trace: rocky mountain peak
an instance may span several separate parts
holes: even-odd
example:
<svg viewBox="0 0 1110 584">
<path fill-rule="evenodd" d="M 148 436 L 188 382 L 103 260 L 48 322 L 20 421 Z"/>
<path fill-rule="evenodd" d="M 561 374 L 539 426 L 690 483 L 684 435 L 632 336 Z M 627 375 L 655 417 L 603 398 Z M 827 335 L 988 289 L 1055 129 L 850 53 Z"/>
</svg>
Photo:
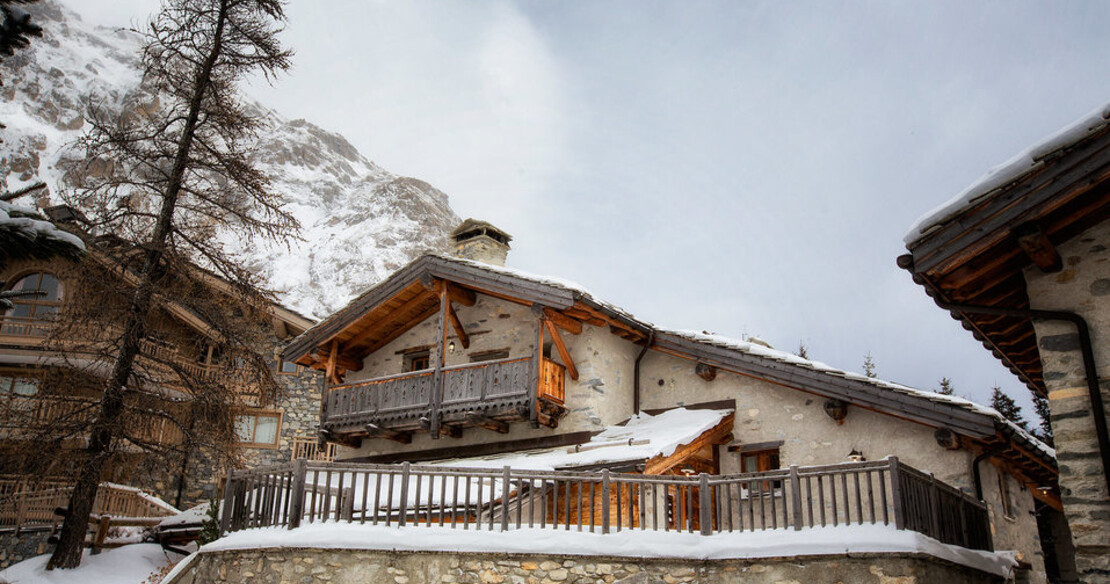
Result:
<svg viewBox="0 0 1110 584">
<path fill-rule="evenodd" d="M 423 252 L 447 250 L 446 234 L 459 222 L 445 193 L 418 179 L 398 176 L 374 164 L 342 135 L 328 131 L 302 119 L 289 120 L 261 104 L 255 104 L 268 125 L 256 146 L 256 161 L 270 175 L 274 189 L 285 198 L 289 210 L 302 222 L 302 240 L 291 246 L 266 246 L 240 250 L 290 308 L 320 318 L 342 307 L 350 299 Z M 50 186 L 40 205 L 54 202 L 69 185 L 64 174 L 68 162 L 84 158 L 73 146 L 84 127 L 86 110 L 91 102 L 129 112 L 161 107 L 157 97 L 141 90 L 138 63 L 139 36 L 132 32 L 93 26 L 54 0 L 44 0 L 28 7 L 45 35 L 0 64 L 0 121 L 8 127 L 0 131 L 0 175 L 11 189 L 41 178 Z"/>
</svg>

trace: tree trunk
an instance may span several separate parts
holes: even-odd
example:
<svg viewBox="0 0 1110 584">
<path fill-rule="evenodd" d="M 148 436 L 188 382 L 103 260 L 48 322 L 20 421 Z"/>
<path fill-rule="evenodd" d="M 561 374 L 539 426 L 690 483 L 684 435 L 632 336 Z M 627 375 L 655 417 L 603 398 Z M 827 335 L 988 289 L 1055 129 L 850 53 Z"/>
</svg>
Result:
<svg viewBox="0 0 1110 584">
<path fill-rule="evenodd" d="M 211 50 L 196 76 L 187 116 L 177 148 L 173 167 L 165 188 L 157 224 L 148 244 L 145 259 L 129 310 L 119 353 L 101 399 L 99 414 L 92 427 L 87 459 L 81 469 L 59 537 L 59 542 L 48 563 L 48 569 L 60 568 L 68 569 L 80 566 L 89 519 L 105 463 L 112 455 L 111 444 L 124 409 L 124 395 L 145 334 L 145 324 L 153 305 L 153 289 L 164 274 L 163 259 L 167 240 L 173 228 L 173 216 L 182 185 L 204 97 L 210 86 L 212 71 L 221 53 L 221 41 L 227 16 L 227 0 L 221 0 Z"/>
</svg>

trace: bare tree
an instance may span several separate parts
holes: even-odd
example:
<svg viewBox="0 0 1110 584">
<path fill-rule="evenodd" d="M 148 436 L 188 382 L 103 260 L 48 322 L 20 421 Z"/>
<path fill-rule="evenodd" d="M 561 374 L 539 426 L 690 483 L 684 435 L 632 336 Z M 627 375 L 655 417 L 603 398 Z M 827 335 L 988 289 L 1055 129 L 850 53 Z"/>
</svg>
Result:
<svg viewBox="0 0 1110 584">
<path fill-rule="evenodd" d="M 69 327 L 106 318 L 115 323 L 99 331 L 97 347 L 110 345 L 112 358 L 101 373 L 103 388 L 90 415 L 88 441 L 58 543 L 48 565 L 52 568 L 78 567 L 90 513 L 102 473 L 123 440 L 157 451 L 159 444 L 125 432 L 132 413 L 171 421 L 191 439 L 231 440 L 233 431 L 227 387 L 233 381 L 197 373 L 152 349 L 152 334 L 163 331 L 157 319 L 175 303 L 216 329 L 209 332 L 226 364 L 264 393 L 277 388 L 262 359 L 241 330 L 220 330 L 226 317 L 250 319 L 260 300 L 254 276 L 224 244 L 228 231 L 245 242 L 259 236 L 280 239 L 294 235 L 297 222 L 280 208 L 281 200 L 270 192 L 267 177 L 251 164 L 250 147 L 262 122 L 239 96 L 237 85 L 246 75 L 260 73 L 268 79 L 289 67 L 291 54 L 275 38 L 285 14 L 281 0 L 169 0 L 143 32 L 147 42 L 142 54 L 143 86 L 155 106 L 125 114 L 93 108 L 89 115 L 91 128 L 82 140 L 91 172 L 73 174 L 81 188 L 68 198 L 89 215 L 91 233 L 114 236 L 99 245 L 101 265 L 126 285 L 102 287 L 112 302 L 74 311 Z M 179 423 L 178 410 L 189 410 L 189 424 Z"/>
</svg>

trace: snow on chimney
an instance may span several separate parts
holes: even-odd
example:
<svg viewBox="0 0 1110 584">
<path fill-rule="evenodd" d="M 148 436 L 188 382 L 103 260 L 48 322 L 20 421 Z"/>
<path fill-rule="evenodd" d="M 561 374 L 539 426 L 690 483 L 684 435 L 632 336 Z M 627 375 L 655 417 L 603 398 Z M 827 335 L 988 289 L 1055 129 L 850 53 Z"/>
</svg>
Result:
<svg viewBox="0 0 1110 584">
<path fill-rule="evenodd" d="M 459 225 L 450 235 L 457 257 L 473 260 L 495 265 L 504 266 L 512 237 L 505 232 L 487 222 L 468 218 Z"/>
</svg>

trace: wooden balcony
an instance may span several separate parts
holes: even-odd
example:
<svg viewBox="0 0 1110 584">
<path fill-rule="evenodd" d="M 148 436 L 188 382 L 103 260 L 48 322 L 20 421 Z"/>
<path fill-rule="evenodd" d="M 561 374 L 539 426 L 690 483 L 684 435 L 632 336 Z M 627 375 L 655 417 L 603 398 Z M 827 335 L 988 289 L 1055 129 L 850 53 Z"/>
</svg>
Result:
<svg viewBox="0 0 1110 584">
<path fill-rule="evenodd" d="M 155 378 L 168 379 L 171 386 L 175 386 L 173 369 L 198 378 L 220 380 L 236 384 L 238 391 L 244 398 L 246 405 L 260 406 L 257 388 L 250 385 L 236 369 L 222 365 L 202 363 L 183 353 L 172 344 L 149 338 L 141 342 L 141 364 L 156 374 Z M 22 348 L 43 348 L 58 323 L 49 319 L 19 317 L 0 315 L 0 344 Z M 108 334 L 91 332 L 79 341 L 85 349 L 98 338 L 118 333 L 118 330 L 108 330 Z M 67 343 L 64 339 L 57 345 L 63 348 L 77 346 L 79 342 Z"/>
<path fill-rule="evenodd" d="M 0 395 L 0 438 L 19 438 L 33 437 L 37 434 L 59 428 L 86 428 L 95 414 L 99 403 L 94 398 L 76 396 L 30 395 Z M 183 431 L 167 419 L 151 417 L 143 420 L 141 424 L 129 424 L 129 434 L 141 442 L 166 445 L 180 443 L 184 438 Z M 127 446 L 124 450 L 130 450 L 133 446 Z"/>
<path fill-rule="evenodd" d="M 426 370 L 334 386 L 326 393 L 320 427 L 331 433 L 373 437 L 377 428 L 382 437 L 404 439 L 396 434 L 429 428 L 434 417 L 450 432 L 464 427 L 479 426 L 507 432 L 507 422 L 536 419 L 550 426 L 556 425 L 564 400 L 565 369 L 561 365 L 544 357 L 537 366 L 533 358 L 511 358 L 442 368 L 437 374 L 437 370 Z"/>
</svg>

